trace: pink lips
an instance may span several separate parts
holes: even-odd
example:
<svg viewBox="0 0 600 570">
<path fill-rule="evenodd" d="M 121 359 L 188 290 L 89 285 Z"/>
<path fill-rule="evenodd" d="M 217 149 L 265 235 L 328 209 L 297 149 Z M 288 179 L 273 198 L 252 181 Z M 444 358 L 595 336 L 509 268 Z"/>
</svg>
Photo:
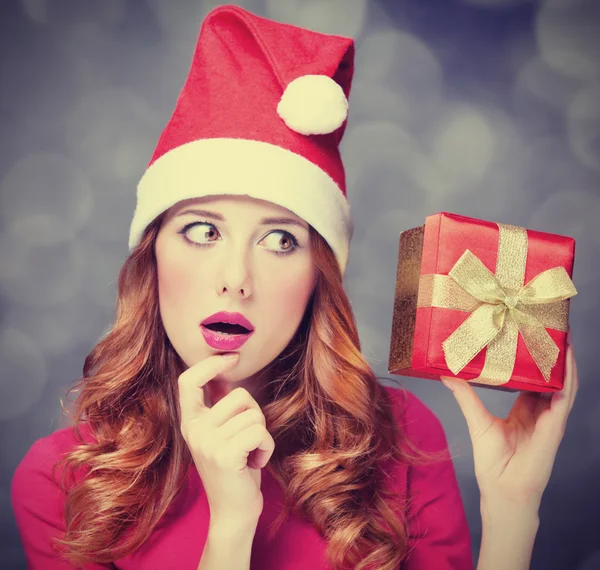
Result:
<svg viewBox="0 0 600 570">
<path fill-rule="evenodd" d="M 210 330 L 203 325 L 200 325 L 201 330 L 207 344 L 215 349 L 229 351 L 238 349 L 248 340 L 253 333 L 253 331 L 245 334 L 221 334 L 215 331 Z"/>
<path fill-rule="evenodd" d="M 217 322 L 222 322 L 224 323 L 241 325 L 242 326 L 250 331 L 254 331 L 254 327 L 246 317 L 240 313 L 236 312 L 231 313 L 226 311 L 220 311 L 206 318 L 201 324 L 208 325 Z"/>
</svg>

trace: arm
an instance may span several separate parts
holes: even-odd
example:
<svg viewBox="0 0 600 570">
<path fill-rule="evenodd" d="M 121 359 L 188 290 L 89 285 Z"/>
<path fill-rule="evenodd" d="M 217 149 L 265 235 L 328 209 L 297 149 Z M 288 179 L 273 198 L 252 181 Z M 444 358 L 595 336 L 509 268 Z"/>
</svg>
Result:
<svg viewBox="0 0 600 570">
<path fill-rule="evenodd" d="M 473 446 L 475 473 L 481 493 L 482 539 L 478 570 L 525 570 L 529 568 L 534 541 L 539 527 L 539 505 L 553 468 L 558 448 L 564 436 L 567 421 L 575 400 L 579 384 L 576 364 L 569 329 L 563 389 L 546 397 L 525 391 L 520 393 L 506 419 L 494 417 L 487 410 L 468 381 L 442 377 L 442 380 L 453 393 L 466 419 Z"/>
<path fill-rule="evenodd" d="M 251 550 L 256 528 L 239 528 L 230 523 L 215 521 L 210 522 L 207 538 L 199 565 L 197 570 L 220 570 L 224 568 L 235 570 L 250 570 Z"/>
<path fill-rule="evenodd" d="M 492 501 L 486 501 L 482 496 L 481 505 L 482 527 L 482 538 L 477 570 L 529 570 L 530 562 L 535 538 L 539 525 L 538 511 L 536 509 L 504 502 Z"/>
</svg>

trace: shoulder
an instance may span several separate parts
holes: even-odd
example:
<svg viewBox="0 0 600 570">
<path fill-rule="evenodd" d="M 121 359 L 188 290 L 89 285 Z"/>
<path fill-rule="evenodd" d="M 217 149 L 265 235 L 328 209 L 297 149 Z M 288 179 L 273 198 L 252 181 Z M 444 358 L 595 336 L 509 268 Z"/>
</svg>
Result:
<svg viewBox="0 0 600 570">
<path fill-rule="evenodd" d="M 53 537 L 62 537 L 65 530 L 65 513 L 67 497 L 63 488 L 64 465 L 55 466 L 69 451 L 73 451 L 78 445 L 95 441 L 86 422 L 80 424 L 79 437 L 75 427 L 62 428 L 36 440 L 28 450 L 14 472 L 11 483 L 10 492 L 13 513 L 27 559 L 31 568 L 67 568 L 66 564 L 58 562 L 58 554 L 52 541 Z M 66 488 L 70 487 L 74 478 L 76 483 L 83 477 L 88 469 L 79 467 L 64 480 Z M 109 566 L 92 564 L 89 568 L 105 568 Z"/>
<path fill-rule="evenodd" d="M 447 448 L 447 439 L 443 425 L 438 417 L 421 399 L 405 388 L 399 388 L 382 384 L 383 388 L 389 395 L 393 410 L 394 417 L 404 436 L 425 451 L 438 451 Z"/>
<path fill-rule="evenodd" d="M 11 491 L 13 497 L 27 491 L 33 485 L 39 484 L 42 479 L 51 479 L 54 465 L 68 453 L 82 442 L 76 436 L 74 426 L 59 429 L 48 435 L 38 439 L 32 444 L 17 467 L 12 478 Z M 92 435 L 88 423 L 84 421 L 80 426 L 80 432 L 84 442 L 91 442 L 95 441 Z"/>
<path fill-rule="evenodd" d="M 408 496 L 406 519 L 409 530 L 409 555 L 405 563 L 406 569 L 431 568 L 438 570 L 448 570 L 452 569 L 473 570 L 471 538 L 461 493 L 443 426 L 436 414 L 416 396 L 406 389 L 384 386 L 394 404 L 396 416 L 403 438 L 407 437 L 421 451 L 432 460 L 409 464 L 405 483 Z"/>
</svg>

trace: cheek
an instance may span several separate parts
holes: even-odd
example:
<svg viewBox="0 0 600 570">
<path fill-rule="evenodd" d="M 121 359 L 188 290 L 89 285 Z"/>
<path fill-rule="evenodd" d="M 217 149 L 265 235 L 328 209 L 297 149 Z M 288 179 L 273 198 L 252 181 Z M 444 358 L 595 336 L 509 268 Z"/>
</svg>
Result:
<svg viewBox="0 0 600 570">
<path fill-rule="evenodd" d="M 269 289 L 270 289 L 269 298 L 275 300 L 272 306 L 275 310 L 275 315 L 278 315 L 280 319 L 286 320 L 292 317 L 301 318 L 311 294 L 314 284 L 314 279 L 305 272 L 291 273 L 282 272 L 278 278 L 271 281 Z"/>
<path fill-rule="evenodd" d="M 190 273 L 189 264 L 179 262 L 175 258 L 162 263 L 158 269 L 158 282 L 160 303 L 163 308 L 174 307 L 189 303 L 189 297 L 195 288 L 196 296 L 198 292 L 194 285 L 196 281 L 192 272 Z"/>
</svg>

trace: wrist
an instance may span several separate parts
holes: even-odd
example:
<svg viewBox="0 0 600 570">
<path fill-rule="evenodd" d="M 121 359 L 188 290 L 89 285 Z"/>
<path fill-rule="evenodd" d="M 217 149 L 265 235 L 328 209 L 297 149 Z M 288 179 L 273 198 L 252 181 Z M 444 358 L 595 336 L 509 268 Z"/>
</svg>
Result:
<svg viewBox="0 0 600 570">
<path fill-rule="evenodd" d="M 503 526 L 508 524 L 520 526 L 526 525 L 531 528 L 537 528 L 539 525 L 539 502 L 525 503 L 527 502 L 512 500 L 500 497 L 486 497 L 482 496 L 480 502 L 480 511 L 483 523 L 490 525 L 497 523 Z"/>
<path fill-rule="evenodd" d="M 525 503 L 512 500 L 502 500 L 498 497 L 481 499 L 482 533 L 481 544 L 477 566 L 477 570 L 525 570 L 530 568 L 532 550 L 539 527 L 539 520 L 538 509 L 534 506 Z"/>
<path fill-rule="evenodd" d="M 248 520 L 237 517 L 211 516 L 209 524 L 209 534 L 216 539 L 231 540 L 233 539 L 240 540 L 246 537 L 252 539 L 256 531 L 258 520 Z"/>
<path fill-rule="evenodd" d="M 211 570 L 225 568 L 249 569 L 253 542 L 256 531 L 256 525 L 249 522 L 237 520 L 231 517 L 226 519 L 211 517 L 207 535 L 199 565 L 197 570 Z"/>
</svg>

